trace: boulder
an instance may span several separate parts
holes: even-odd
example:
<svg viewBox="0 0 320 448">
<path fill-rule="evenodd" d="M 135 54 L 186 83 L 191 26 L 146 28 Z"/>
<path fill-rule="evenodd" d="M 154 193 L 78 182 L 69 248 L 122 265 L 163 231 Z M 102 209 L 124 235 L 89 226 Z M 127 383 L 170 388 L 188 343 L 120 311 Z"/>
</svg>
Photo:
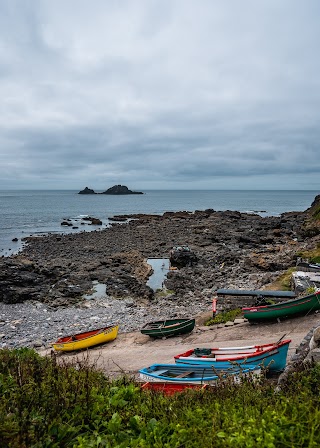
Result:
<svg viewBox="0 0 320 448">
<path fill-rule="evenodd" d="M 171 250 L 170 255 L 170 262 L 172 266 L 181 267 L 191 266 L 196 263 L 197 263 L 198 259 L 194 252 L 191 251 L 188 246 L 176 246 Z"/>
</svg>

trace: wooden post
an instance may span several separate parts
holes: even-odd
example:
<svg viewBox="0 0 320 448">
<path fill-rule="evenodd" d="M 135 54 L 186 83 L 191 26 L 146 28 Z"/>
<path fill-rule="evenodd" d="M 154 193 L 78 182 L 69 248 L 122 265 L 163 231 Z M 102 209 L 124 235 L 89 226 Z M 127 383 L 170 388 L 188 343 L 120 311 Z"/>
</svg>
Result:
<svg viewBox="0 0 320 448">
<path fill-rule="evenodd" d="M 212 302 L 212 310 L 213 318 L 215 317 L 216 313 L 216 312 L 217 296 L 214 296 Z"/>
</svg>

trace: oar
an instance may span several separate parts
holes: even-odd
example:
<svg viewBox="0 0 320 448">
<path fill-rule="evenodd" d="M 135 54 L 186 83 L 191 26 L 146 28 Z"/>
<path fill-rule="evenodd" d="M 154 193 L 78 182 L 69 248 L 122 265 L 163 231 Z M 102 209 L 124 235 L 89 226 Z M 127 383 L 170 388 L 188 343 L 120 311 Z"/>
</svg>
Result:
<svg viewBox="0 0 320 448">
<path fill-rule="evenodd" d="M 276 343 L 277 344 L 279 344 L 286 335 L 285 333 Z"/>
</svg>

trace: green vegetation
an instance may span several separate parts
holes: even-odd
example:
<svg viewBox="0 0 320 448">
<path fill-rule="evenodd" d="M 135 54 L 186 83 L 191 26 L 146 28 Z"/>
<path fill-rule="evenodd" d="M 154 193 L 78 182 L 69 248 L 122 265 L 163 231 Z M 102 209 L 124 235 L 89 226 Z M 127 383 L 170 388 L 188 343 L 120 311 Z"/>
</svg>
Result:
<svg viewBox="0 0 320 448">
<path fill-rule="evenodd" d="M 297 269 L 294 267 L 288 269 L 274 281 L 272 283 L 268 284 L 268 290 L 275 290 L 290 291 L 291 289 L 291 283 L 292 273 Z"/>
<path fill-rule="evenodd" d="M 278 279 L 281 285 L 281 290 L 287 291 L 291 290 L 291 283 L 292 273 L 296 271 L 296 268 L 294 267 L 292 268 L 290 268 L 283 274 Z"/>
<path fill-rule="evenodd" d="M 278 394 L 274 393 L 272 383 L 264 381 L 260 384 L 246 378 L 240 386 L 230 382 L 221 383 L 219 387 L 200 391 L 191 390 L 168 397 L 159 393 L 141 390 L 138 384 L 125 377 L 111 382 L 85 361 L 72 366 L 58 365 L 56 358 L 42 358 L 29 349 L 13 350 L 0 350 L 0 446 L 9 448 L 44 447 L 62 448 L 66 447 L 79 448 L 101 447 L 120 448 L 173 448 L 246 447 L 262 448 L 287 447 L 320 447 L 320 408 L 319 395 L 320 365 L 292 374 L 285 389 Z"/>
<path fill-rule="evenodd" d="M 319 234 L 320 230 L 320 206 L 317 202 L 309 211 L 308 216 L 304 224 L 303 228 L 305 236 L 310 237 L 314 236 Z"/>
<path fill-rule="evenodd" d="M 320 205 L 316 205 L 312 211 L 312 218 L 315 220 L 320 220 Z"/>
<path fill-rule="evenodd" d="M 305 292 L 307 295 L 310 295 L 315 293 L 316 289 L 315 287 L 308 287 Z"/>
<path fill-rule="evenodd" d="M 175 294 L 175 291 L 174 290 L 162 289 L 157 289 L 156 291 L 156 295 L 160 297 L 165 297 L 169 295 Z"/>
<path fill-rule="evenodd" d="M 316 248 L 312 250 L 308 251 L 300 252 L 296 254 L 297 257 L 301 257 L 303 259 L 308 259 L 310 263 L 320 263 L 320 243 L 318 243 Z"/>
<path fill-rule="evenodd" d="M 219 313 L 213 318 L 209 320 L 205 323 L 206 326 L 210 326 L 216 324 L 225 323 L 229 321 L 233 321 L 234 319 L 242 314 L 242 310 L 239 308 Z"/>
</svg>

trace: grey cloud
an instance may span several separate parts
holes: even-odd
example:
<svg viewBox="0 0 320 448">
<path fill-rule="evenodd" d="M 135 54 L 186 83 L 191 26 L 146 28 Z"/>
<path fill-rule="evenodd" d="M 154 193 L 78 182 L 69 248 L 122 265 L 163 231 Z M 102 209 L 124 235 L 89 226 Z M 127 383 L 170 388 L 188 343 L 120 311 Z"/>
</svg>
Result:
<svg viewBox="0 0 320 448">
<path fill-rule="evenodd" d="M 124 183 L 132 182 L 145 188 L 188 187 L 227 188 L 257 188 L 257 176 L 262 176 L 263 185 L 277 188 L 277 176 L 285 175 L 289 188 L 295 188 L 297 179 L 300 188 L 313 189 L 319 172 L 319 115 L 320 61 L 317 57 L 320 34 L 318 19 L 320 6 L 316 0 L 310 0 L 303 4 L 297 0 L 232 1 L 225 4 L 215 1 L 174 0 L 170 1 L 144 0 L 118 2 L 97 0 L 93 4 L 83 0 L 22 2 L 0 0 L 0 115 L 0 188 L 21 186 L 28 188 L 54 187 L 56 178 L 64 188 L 80 188 L 86 185 L 104 189 L 105 178 Z"/>
</svg>

